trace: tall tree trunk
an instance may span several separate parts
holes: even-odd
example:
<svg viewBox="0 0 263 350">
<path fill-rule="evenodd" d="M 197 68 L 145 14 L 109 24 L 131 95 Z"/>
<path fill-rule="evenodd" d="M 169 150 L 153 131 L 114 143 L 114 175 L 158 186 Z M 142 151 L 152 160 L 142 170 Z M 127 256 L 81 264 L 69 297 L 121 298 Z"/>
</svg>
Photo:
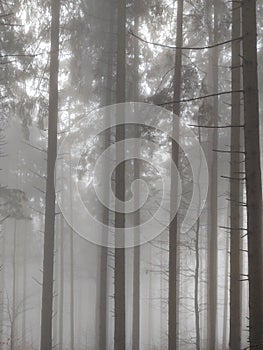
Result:
<svg viewBox="0 0 263 350">
<path fill-rule="evenodd" d="M 58 296 L 59 284 L 58 282 L 59 274 L 58 251 L 59 250 L 58 245 L 59 247 L 59 236 L 57 235 L 55 236 L 54 255 L 54 283 L 53 287 L 54 291 L 53 306 L 53 312 L 52 333 L 54 347 L 58 342 L 58 316 L 59 300 Z M 59 224 L 55 221 L 55 230 L 59 229 Z"/>
<path fill-rule="evenodd" d="M 211 137 L 212 155 L 210 165 L 210 175 L 209 198 L 208 238 L 208 313 L 207 317 L 208 341 L 208 350 L 216 350 L 217 342 L 216 340 L 217 336 L 216 332 L 217 326 L 217 249 L 217 225 L 218 217 L 217 219 L 218 199 L 218 161 L 217 152 L 213 151 L 217 149 L 218 141 L 218 132 L 216 128 L 214 128 L 211 133 Z M 212 83 L 211 89 L 212 93 L 217 94 L 218 92 L 218 48 L 216 47 L 212 49 L 210 64 Z M 213 3 L 214 21 L 213 30 L 213 34 L 210 33 L 210 41 L 217 43 L 219 38 L 218 25 L 218 0 L 214 0 Z M 218 123 L 218 96 L 213 97 L 213 109 L 212 122 L 215 127 Z"/>
<path fill-rule="evenodd" d="M 223 329 L 222 346 L 222 350 L 226 350 L 228 347 L 227 339 L 228 337 L 228 328 L 229 330 L 228 323 L 228 312 L 229 292 L 229 238 L 228 234 L 226 239 L 225 258 L 225 269 L 224 296 L 224 301 L 223 320 Z"/>
<path fill-rule="evenodd" d="M 28 227 L 27 220 L 25 220 L 25 228 L 23 244 L 23 304 L 22 323 L 22 349 L 26 349 L 26 326 L 27 318 L 26 320 L 27 308 L 27 246 L 28 242 L 27 238 L 28 234 Z"/>
<path fill-rule="evenodd" d="M 5 281 L 5 260 L 6 256 L 5 253 L 6 245 L 5 232 L 3 228 L 3 227 L 2 223 L 0 226 L 1 232 L 1 262 L 0 267 L 1 279 L 0 284 L 1 282 L 0 297 L 0 344 L 4 343 L 3 342 L 4 324 L 4 301 Z"/>
<path fill-rule="evenodd" d="M 153 299 L 153 295 L 152 290 L 153 286 L 152 281 L 152 272 L 153 274 L 152 268 L 153 264 L 152 253 L 152 247 L 153 246 L 149 245 L 149 261 L 148 263 L 149 267 L 148 272 L 149 276 L 148 283 L 148 326 L 147 324 L 148 330 L 148 348 L 152 350 L 153 344 Z"/>
<path fill-rule="evenodd" d="M 97 336 L 98 340 L 98 344 L 99 350 L 106 350 L 107 346 L 107 322 L 108 318 L 107 311 L 107 297 L 108 292 L 107 288 L 108 278 L 108 253 L 107 242 L 108 228 L 105 227 L 103 234 L 104 241 L 104 245 L 100 249 L 100 274 L 98 286 L 98 318 L 98 324 L 97 328 L 99 332 Z M 107 73 L 105 91 L 105 98 L 104 105 L 108 106 L 112 104 L 112 100 L 113 70 L 113 56 L 109 54 L 107 65 Z M 109 14 L 109 29 L 107 51 L 108 53 L 112 48 L 114 25 L 114 7 L 111 1 L 110 3 Z M 103 149 L 106 150 L 110 146 L 111 140 L 111 133 L 110 128 L 104 132 L 103 145 Z M 109 209 L 103 206 L 102 220 L 103 224 L 108 227 L 109 223 Z M 104 203 L 109 203 L 109 186 L 107 185 L 107 181 L 104 181 Z M 105 161 L 105 174 L 107 173 L 108 165 Z M 112 117 L 107 114 L 104 119 Z M 105 126 L 107 122 L 105 119 Z"/>
<path fill-rule="evenodd" d="M 41 329 L 41 350 L 52 350 L 52 314 L 53 292 L 53 276 L 54 254 L 55 213 L 55 197 L 54 174 L 57 151 L 57 130 L 58 108 L 58 81 L 59 59 L 59 33 L 60 11 L 60 0 L 52 0 L 51 11 L 52 11 L 51 34 L 50 72 L 49 95 L 48 139 L 47 162 L 47 173 L 46 196 L 45 224 L 44 241 L 43 279 L 42 298 Z"/>
<path fill-rule="evenodd" d="M 199 295 L 199 285 L 200 263 L 199 249 L 200 233 L 200 218 L 198 218 L 196 227 L 195 248 L 195 262 L 194 283 L 194 298 L 195 314 L 195 318 L 196 340 L 196 349 L 199 350 L 201 349 L 201 345 L 200 326 L 200 316 Z M 201 131 L 199 127 L 198 133 L 199 139 L 199 140 L 200 145 L 202 141 L 201 135 Z M 199 200 L 198 207 L 198 211 L 200 210 L 201 204 Z M 199 189 L 199 196 L 200 194 L 200 185 L 198 185 Z M 199 171 L 199 175 L 198 175 L 200 178 L 200 168 Z"/>
<path fill-rule="evenodd" d="M 240 280 L 241 272 L 241 263 L 240 259 L 241 253 L 241 230 L 242 224 L 240 218 L 240 191 L 240 181 L 237 180 L 241 173 L 241 164 L 240 153 L 241 149 L 240 138 L 240 127 L 231 127 L 231 152 L 230 187 L 230 339 L 229 344 L 231 350 L 239 350 L 241 347 L 241 284 Z M 232 91 L 236 91 L 241 89 L 241 82 L 240 41 L 232 41 Z M 241 97 L 240 93 L 234 92 L 232 96 L 231 122 L 232 126 L 241 124 L 241 119 L 240 115 L 241 111 Z M 232 38 L 234 39 L 240 36 L 241 25 L 240 24 L 241 15 L 240 4 L 233 1 L 232 6 Z"/>
<path fill-rule="evenodd" d="M 16 300 L 16 288 L 17 290 L 16 282 L 17 278 L 16 273 L 16 258 L 17 238 L 17 221 L 18 220 L 14 219 L 14 228 L 13 243 L 12 264 L 13 271 L 12 278 L 12 311 L 11 322 L 10 343 L 10 350 L 11 350 L 15 349 L 16 343 L 16 315 L 17 311 Z"/>
<path fill-rule="evenodd" d="M 178 220 L 177 215 L 172 218 L 169 227 L 169 281 L 168 304 L 168 350 L 175 350 L 177 347 L 178 327 L 177 323 L 178 313 L 178 281 L 179 283 L 178 274 L 178 258 L 177 254 L 178 248 Z M 175 101 L 179 101 L 181 96 L 182 62 L 182 49 L 177 49 L 175 56 L 175 67 L 173 89 L 173 98 Z M 182 47 L 183 37 L 183 0 L 178 0 L 177 5 L 177 18 L 176 41 L 176 47 L 181 48 Z M 177 177 L 172 168 L 171 169 L 171 187 L 170 212 L 173 213 L 175 212 L 178 188 L 177 187 Z M 179 159 L 179 148 L 177 143 L 172 140 L 172 160 L 178 169 Z M 173 106 L 173 112 L 178 118 L 180 115 L 180 103 L 175 103 Z M 178 127 L 174 121 L 173 130 L 173 138 L 175 139 L 178 132 Z"/>
<path fill-rule="evenodd" d="M 133 303 L 132 326 L 132 350 L 140 350 L 140 250 L 139 241 L 137 241 L 137 237 L 139 237 L 140 231 L 139 227 L 140 223 L 140 210 L 136 210 L 133 215 L 133 221 L 135 237 L 135 246 L 133 250 Z M 134 40 L 134 58 L 133 67 L 134 71 L 133 78 L 134 84 L 133 89 L 134 97 L 134 101 L 137 102 L 139 101 L 139 44 L 138 40 Z M 139 28 L 139 0 L 135 0 L 134 9 L 134 32 L 138 34 Z M 140 177 L 140 163 L 138 159 L 134 159 L 134 180 L 139 179 Z M 139 203 L 139 199 L 140 187 L 137 183 L 134 190 L 134 196 L 135 208 Z M 135 128 L 134 138 L 139 140 L 140 136 L 140 126 L 135 124 L 134 128 Z M 139 150 L 137 149 L 136 153 L 139 153 Z"/>
<path fill-rule="evenodd" d="M 75 328 L 74 321 L 75 317 L 74 316 L 75 312 L 74 303 L 74 235 L 73 230 L 74 229 L 70 228 L 70 350 L 75 350 Z M 72 197 L 72 192 L 70 197 L 71 199 Z"/>
<path fill-rule="evenodd" d="M 253 349 L 263 349 L 263 280 L 259 275 L 263 270 L 262 245 L 262 187 L 260 161 L 259 121 L 258 81 L 257 68 L 257 44 L 256 11 L 256 0 L 243 0 L 242 5 L 243 67 L 244 101 L 244 117 L 245 125 L 244 129 L 245 143 L 245 160 L 246 182 L 247 204 L 248 253 L 249 291 L 249 333 L 250 347 Z"/>
<path fill-rule="evenodd" d="M 126 346 L 125 327 L 125 248 L 115 248 L 115 317 L 114 340 L 114 350 L 125 350 Z M 125 102 L 126 95 L 125 91 L 126 83 L 125 75 L 126 65 L 126 0 L 118 0 L 117 4 L 118 16 L 117 59 L 117 73 L 116 96 L 116 102 L 119 103 Z M 115 174 L 116 187 L 115 192 L 116 198 L 124 202 L 125 198 L 125 165 L 123 161 L 117 168 Z M 121 245 L 124 241 L 125 215 L 121 212 L 124 206 L 124 203 L 121 209 L 116 204 L 115 215 L 115 228 L 123 228 L 123 232 L 119 234 L 116 229 L 115 239 L 117 245 Z M 123 124 L 116 127 L 116 142 L 118 142 L 125 139 L 125 127 Z M 122 159 L 125 151 L 123 147 L 117 146 L 116 160 Z M 117 117 L 120 123 L 124 122 L 124 107 L 123 109 L 123 113 L 119 113 Z"/>
<path fill-rule="evenodd" d="M 63 350 L 63 338 L 64 318 L 64 220 L 62 214 L 60 216 L 60 261 L 59 265 L 60 267 L 60 271 L 59 277 L 60 279 L 59 284 L 60 290 L 59 297 L 59 327 L 58 336 L 59 350 Z M 63 174 L 63 168 L 62 171 L 62 180 L 64 175 Z"/>
</svg>

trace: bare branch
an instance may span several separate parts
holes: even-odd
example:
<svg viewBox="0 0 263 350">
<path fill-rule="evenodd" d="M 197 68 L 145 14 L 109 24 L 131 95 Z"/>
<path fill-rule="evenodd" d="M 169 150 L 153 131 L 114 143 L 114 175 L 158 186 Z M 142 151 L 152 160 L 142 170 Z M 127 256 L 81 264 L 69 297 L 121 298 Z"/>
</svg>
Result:
<svg viewBox="0 0 263 350">
<path fill-rule="evenodd" d="M 178 49 L 185 50 L 202 50 L 209 49 L 221 46 L 226 44 L 231 43 L 235 41 L 242 40 L 242 37 L 234 38 L 235 39 L 230 39 L 226 41 L 219 43 L 214 44 L 212 45 L 197 47 L 179 47 L 171 45 L 169 45 L 153 42 L 147 40 L 142 38 L 136 34 L 131 30 L 129 30 L 128 33 L 137 39 L 144 43 L 156 46 L 170 49 L 174 50 Z"/>
<path fill-rule="evenodd" d="M 159 106 L 163 106 L 176 103 L 181 103 L 195 101 L 211 97 L 214 97 L 229 94 L 234 93 L 238 93 L 245 92 L 242 90 L 237 90 L 233 91 L 226 91 L 213 94 L 206 95 L 197 97 L 195 98 L 188 99 L 184 99 L 176 101 L 172 101 L 159 104 L 157 105 Z"/>
</svg>

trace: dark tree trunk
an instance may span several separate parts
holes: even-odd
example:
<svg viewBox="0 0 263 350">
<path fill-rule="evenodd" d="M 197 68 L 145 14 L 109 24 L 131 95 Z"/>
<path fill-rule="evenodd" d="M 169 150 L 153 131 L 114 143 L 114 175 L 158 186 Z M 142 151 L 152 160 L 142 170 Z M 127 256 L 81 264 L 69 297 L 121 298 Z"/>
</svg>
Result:
<svg viewBox="0 0 263 350">
<path fill-rule="evenodd" d="M 243 60 L 244 107 L 244 119 L 245 125 L 244 129 L 245 143 L 245 151 L 246 155 L 245 160 L 246 182 L 247 204 L 248 253 L 249 291 L 249 337 L 251 349 L 263 349 L 263 280 L 260 275 L 263 270 L 262 247 L 262 187 L 260 163 L 259 119 L 258 83 L 257 66 L 257 39 L 256 16 L 256 0 L 245 0 L 242 2 Z"/>
<path fill-rule="evenodd" d="M 125 328 L 125 248 L 115 248 L 115 317 L 114 340 L 114 350 L 125 350 L 126 345 Z M 118 25 L 117 70 L 116 98 L 116 102 L 119 103 L 125 102 L 125 90 L 126 50 L 126 0 L 118 0 L 117 4 L 118 8 Z M 117 168 L 115 174 L 115 179 L 116 183 L 115 194 L 118 200 L 123 201 L 122 209 L 116 206 L 115 219 L 115 228 L 123 228 L 123 232 L 119 233 L 116 231 L 115 238 L 117 246 L 121 246 L 124 241 L 125 215 L 120 212 L 124 207 L 125 193 L 125 166 L 123 161 Z M 116 142 L 118 142 L 125 139 L 125 127 L 123 124 L 116 127 Z M 116 160 L 123 159 L 124 151 L 124 147 L 117 146 Z M 123 113 L 118 113 L 117 122 L 124 123 L 124 107 L 123 109 Z"/>
<path fill-rule="evenodd" d="M 240 280 L 241 270 L 241 263 L 240 259 L 241 255 L 241 231 L 242 223 L 240 219 L 240 206 L 241 196 L 240 181 L 234 180 L 240 176 L 241 170 L 241 164 L 240 153 L 241 149 L 240 138 L 240 128 L 236 127 L 231 127 L 231 153 L 230 186 L 230 272 L 230 340 L 229 344 L 231 350 L 239 350 L 241 347 L 241 284 Z M 241 89 L 241 73 L 240 50 L 241 46 L 240 41 L 232 41 L 232 91 L 236 91 Z M 241 125 L 241 120 L 240 114 L 241 112 L 241 97 L 240 93 L 232 93 L 231 125 Z M 241 28 L 240 23 L 241 15 L 240 4 L 233 2 L 232 7 L 232 39 L 239 37 Z"/>
<path fill-rule="evenodd" d="M 140 350 L 140 247 L 136 239 L 138 236 L 139 238 L 140 230 L 138 227 L 140 224 L 140 209 L 133 213 L 133 222 L 135 233 L 135 245 L 133 252 L 133 303 L 132 326 L 132 350 Z M 139 101 L 139 43 L 137 39 L 134 42 L 134 62 L 133 66 L 134 72 L 133 76 L 134 86 L 133 90 L 134 96 L 134 101 L 137 102 Z M 139 0 L 135 0 L 134 9 L 134 32 L 138 34 L 139 28 Z M 139 160 L 135 159 L 134 162 L 134 180 L 139 179 L 140 177 L 140 165 Z M 139 185 L 136 185 L 134 195 L 135 206 L 139 205 L 139 198 L 140 190 Z M 140 127 L 137 125 L 135 125 L 135 133 L 134 138 L 138 140 L 140 137 Z"/>
<path fill-rule="evenodd" d="M 178 309 L 178 292 L 179 290 L 178 285 L 179 281 L 178 274 L 178 253 L 177 255 L 178 248 L 178 225 L 177 214 L 171 221 L 169 228 L 169 278 L 168 307 L 168 350 L 175 350 L 177 347 L 178 327 L 177 323 Z M 177 48 L 175 56 L 175 64 L 173 100 L 179 101 L 181 96 L 182 54 L 182 50 Z M 183 0 L 178 0 L 177 5 L 177 20 L 176 43 L 176 47 L 182 47 L 183 37 Z M 175 212 L 177 193 L 178 192 L 177 185 L 177 178 L 172 169 L 171 172 L 171 197 L 170 201 L 171 209 L 171 213 Z M 176 142 L 172 141 L 172 160 L 178 169 L 179 148 Z M 178 118 L 180 115 L 180 103 L 175 103 L 173 106 L 173 112 Z M 174 122 L 173 131 L 173 136 L 175 139 L 178 132 L 176 122 Z"/>
<path fill-rule="evenodd" d="M 104 244 L 101 248 L 100 255 L 100 276 L 98 286 L 98 301 L 99 305 L 98 310 L 98 342 L 99 350 L 106 350 L 107 346 L 107 300 L 108 268 L 108 255 L 107 240 L 108 230 L 109 229 L 105 228 L 103 234 Z M 112 100 L 113 68 L 113 59 L 112 55 L 109 55 L 107 65 L 107 73 L 105 91 L 105 97 L 104 105 L 108 106 L 112 104 Z M 114 8 L 112 2 L 110 2 L 109 15 L 109 29 L 107 51 L 109 53 L 112 47 L 114 26 Z M 110 145 L 111 139 L 111 132 L 109 129 L 104 132 L 102 143 L 105 151 Z M 109 226 L 109 208 L 103 207 L 102 217 L 102 221 L 104 225 Z M 104 181 L 104 203 L 109 203 L 109 186 L 107 185 L 107 181 Z M 105 161 L 105 174 L 107 173 L 108 165 Z M 106 114 L 105 118 L 111 118 L 111 116 Z"/>
<path fill-rule="evenodd" d="M 208 230 L 208 313 L 207 317 L 208 341 L 208 350 L 216 350 L 217 342 L 217 336 L 216 332 L 217 326 L 217 254 L 218 239 L 217 236 L 218 232 L 217 225 L 218 217 L 217 219 L 218 201 L 218 161 L 217 152 L 213 151 L 217 149 L 218 141 L 218 131 L 215 127 L 210 134 L 211 140 L 211 152 L 212 152 L 210 164 L 210 173 L 209 196 L 208 200 L 209 205 Z M 218 94 L 218 48 L 216 47 L 212 49 L 211 55 L 210 68 L 212 72 L 211 77 L 212 79 L 211 83 L 212 94 Z M 217 43 L 219 41 L 218 20 L 218 1 L 214 0 L 212 4 L 213 6 L 214 17 L 213 34 L 210 34 L 210 39 L 213 43 Z M 218 96 L 215 96 L 212 101 L 213 105 L 213 109 L 212 122 L 214 126 L 217 126 L 218 122 Z M 208 2 L 208 6 L 212 6 Z"/>
<path fill-rule="evenodd" d="M 45 223 L 44 242 L 43 279 L 42 300 L 41 327 L 41 350 L 52 350 L 52 314 L 53 292 L 53 276 L 54 254 L 55 212 L 55 198 L 54 175 L 55 166 L 57 151 L 57 130 L 58 108 L 58 81 L 59 59 L 59 33 L 60 11 L 60 0 L 52 0 L 51 44 L 50 63 L 49 104 L 48 133 L 47 173 L 46 196 Z"/>
<path fill-rule="evenodd" d="M 59 246 L 60 254 L 60 264 L 59 262 L 60 269 L 60 273 L 59 280 L 60 278 L 59 285 L 60 290 L 59 297 L 60 295 L 59 302 L 59 328 L 58 332 L 59 350 L 63 350 L 63 338 L 64 318 L 64 220 L 62 215 L 61 214 L 60 221 L 60 248 Z M 63 170 L 62 168 L 62 180 L 63 178 Z"/>
</svg>

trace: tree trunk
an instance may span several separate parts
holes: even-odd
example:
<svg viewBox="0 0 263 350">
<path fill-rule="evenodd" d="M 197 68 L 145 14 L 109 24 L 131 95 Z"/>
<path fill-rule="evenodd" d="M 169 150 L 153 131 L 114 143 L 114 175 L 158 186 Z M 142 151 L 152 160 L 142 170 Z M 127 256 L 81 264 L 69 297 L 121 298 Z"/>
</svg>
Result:
<svg viewBox="0 0 263 350">
<path fill-rule="evenodd" d="M 63 350 L 63 338 L 64 318 L 64 220 L 62 215 L 60 215 L 60 267 L 60 277 L 59 275 L 60 280 L 59 287 L 60 287 L 60 291 L 59 296 L 60 296 L 59 301 L 59 330 L 58 335 L 59 349 Z M 63 170 L 62 168 L 62 180 L 63 178 Z"/>
<path fill-rule="evenodd" d="M 251 349 L 263 349 L 263 280 L 259 275 L 263 270 L 262 247 L 262 188 L 260 162 L 259 120 L 258 82 L 257 67 L 257 39 L 256 16 L 256 0 L 245 0 L 242 2 L 243 60 L 244 107 L 244 119 L 245 125 L 244 129 L 245 143 L 245 160 L 246 182 L 247 204 L 248 253 L 249 292 L 249 337 Z"/>
<path fill-rule="evenodd" d="M 208 313 L 207 317 L 208 341 L 208 350 L 216 350 L 217 342 L 216 344 L 217 315 L 217 245 L 217 225 L 218 217 L 217 219 L 218 202 L 217 204 L 218 196 L 218 161 L 217 152 L 213 151 L 217 149 L 218 141 L 218 132 L 216 128 L 214 128 L 211 133 L 212 158 L 210 164 L 210 176 L 209 197 L 208 238 Z M 218 48 L 216 47 L 212 49 L 212 56 L 210 60 L 210 68 L 212 71 L 211 78 L 212 76 L 212 85 L 211 87 L 213 95 L 218 93 Z M 217 43 L 219 39 L 218 26 L 218 0 L 213 0 L 214 14 L 214 18 L 213 35 L 210 34 L 209 40 Z M 213 109 L 212 122 L 215 127 L 218 123 L 218 96 L 213 97 Z"/>
<path fill-rule="evenodd" d="M 6 248 L 6 243 L 5 232 L 3 227 L 1 223 L 1 262 L 0 266 L 1 270 L 0 269 L 1 277 L 1 287 L 0 294 L 1 292 L 0 299 L 0 344 L 4 343 L 3 342 L 4 326 L 4 303 L 5 281 L 5 264 L 6 256 L 5 252 Z"/>
<path fill-rule="evenodd" d="M 55 212 L 55 197 L 54 176 L 55 164 L 57 152 L 57 130 L 58 108 L 58 81 L 59 59 L 59 33 L 60 11 L 60 0 L 52 0 L 51 42 L 50 65 L 49 101 L 48 136 L 47 165 L 46 201 L 45 220 L 44 243 L 43 277 L 42 302 L 41 325 L 41 350 L 52 350 L 52 314 L 53 292 L 53 276 L 54 254 Z"/>
<path fill-rule="evenodd" d="M 124 248 L 115 248 L 115 317 L 114 340 L 114 350 L 125 350 L 126 346 L 125 327 L 125 252 Z M 118 8 L 118 24 L 117 69 L 116 100 L 117 103 L 125 102 L 126 90 L 125 78 L 126 62 L 126 0 L 118 0 L 117 4 Z M 116 206 L 115 213 L 115 228 L 123 228 L 123 232 L 119 234 L 116 230 L 115 238 L 117 246 L 121 245 L 124 241 L 125 215 L 120 211 L 124 208 L 125 192 L 125 165 L 123 161 L 116 169 L 115 176 L 115 192 L 116 198 L 123 202 L 122 209 Z M 125 139 L 125 127 L 123 124 L 116 127 L 116 143 Z M 122 159 L 125 151 L 123 147 L 118 146 L 116 153 L 116 160 Z M 124 113 L 119 113 L 117 117 L 119 122 L 124 122 Z"/>
<path fill-rule="evenodd" d="M 140 245 L 136 245 L 140 242 L 136 240 L 140 233 L 139 224 L 140 226 L 140 210 L 138 210 L 133 213 L 133 221 L 135 236 L 135 246 L 133 250 L 133 304 L 132 327 L 132 350 L 140 350 Z M 134 92 L 134 101 L 137 102 L 139 101 L 139 43 L 137 39 L 132 42 L 134 42 L 134 60 L 133 65 L 134 73 L 133 77 L 134 85 L 133 94 Z M 134 32 L 138 34 L 139 26 L 139 0 L 135 0 L 134 9 Z M 139 179 L 140 177 L 140 163 L 138 159 L 134 159 L 134 172 L 133 176 L 134 180 Z M 134 196 L 135 208 L 139 203 L 139 197 L 140 189 L 139 184 L 136 184 L 134 191 Z M 140 137 L 140 128 L 139 124 L 134 126 L 135 130 L 134 137 L 138 141 Z M 139 154 L 138 150 L 135 152 Z"/>
<path fill-rule="evenodd" d="M 108 251 L 106 238 L 108 234 L 108 230 L 109 229 L 105 228 L 103 233 L 104 243 L 105 245 L 101 247 L 100 256 L 100 276 L 98 286 L 99 290 L 98 303 L 98 324 L 97 328 L 99 332 L 98 335 L 98 344 L 99 350 L 106 350 L 107 346 L 107 321 L 108 317 L 107 312 L 107 300 L 108 266 Z M 113 81 L 113 59 L 112 55 L 109 55 L 107 65 L 107 73 L 105 91 L 105 101 L 104 105 L 108 106 L 112 104 L 112 90 L 111 92 Z M 107 51 L 109 53 L 112 47 L 114 26 L 114 8 L 111 1 L 110 3 L 109 14 L 109 29 Z M 109 129 L 104 132 L 103 145 L 103 149 L 106 150 L 110 146 L 111 140 L 111 132 Z M 103 224 L 107 226 L 109 225 L 109 209 L 103 206 L 102 220 Z M 104 181 L 104 203 L 109 203 L 109 186 L 107 185 L 107 181 Z M 105 174 L 107 173 L 108 165 L 105 161 Z M 111 118 L 111 115 L 106 115 L 105 118 Z"/>
<path fill-rule="evenodd" d="M 240 177 L 241 169 L 240 162 L 241 164 L 240 153 L 241 149 L 240 138 L 240 128 L 236 127 L 231 127 L 231 154 L 230 185 L 230 269 L 230 339 L 229 344 L 231 350 L 239 350 L 241 347 L 241 284 L 240 280 L 241 274 L 241 263 L 240 259 L 241 253 L 241 231 L 242 223 L 240 219 L 240 191 L 240 181 L 234 179 Z M 241 89 L 241 82 L 240 41 L 232 41 L 232 91 L 236 91 Z M 241 97 L 240 93 L 232 93 L 231 125 L 241 125 L 241 120 L 240 114 L 241 112 Z M 233 2 L 232 5 L 232 39 L 240 37 L 240 29 L 241 31 L 240 21 L 241 17 L 240 4 Z"/>
<path fill-rule="evenodd" d="M 16 287 L 17 289 L 16 282 L 16 278 L 17 280 L 16 273 L 16 258 L 17 238 L 17 221 L 18 220 L 14 219 L 14 229 L 13 244 L 12 265 L 13 270 L 12 279 L 12 313 L 11 322 L 10 343 L 10 350 L 14 349 L 16 345 L 16 312 L 17 314 L 16 305 Z"/>
<path fill-rule="evenodd" d="M 25 220 L 25 228 L 23 244 L 23 304 L 22 323 L 22 349 L 26 349 L 26 324 L 27 320 L 26 318 L 27 308 L 27 246 L 28 242 L 27 238 L 28 234 L 28 229 L 27 220 Z"/>
<path fill-rule="evenodd" d="M 225 258 L 225 273 L 224 292 L 224 299 L 223 328 L 222 346 L 222 350 L 226 350 L 228 347 L 227 342 L 228 334 L 228 313 L 229 293 L 229 238 L 228 234 L 226 239 Z"/>
<path fill-rule="evenodd" d="M 177 214 L 175 217 L 171 218 L 169 228 L 169 281 L 168 304 L 168 350 L 174 350 L 177 348 L 178 328 L 177 322 L 178 316 L 178 284 L 179 281 L 178 276 L 178 259 L 177 255 L 178 245 L 178 225 Z M 181 96 L 182 54 L 182 50 L 177 48 L 175 56 L 175 67 L 173 89 L 173 98 L 175 101 L 179 101 Z M 177 19 L 176 42 L 177 47 L 182 47 L 183 37 L 183 0 L 178 0 L 177 5 Z M 174 208 L 176 207 L 177 193 L 177 177 L 171 167 L 171 188 L 170 211 L 171 213 L 175 212 Z M 172 160 L 178 169 L 179 148 L 177 143 L 172 140 Z M 180 115 L 180 103 L 175 103 L 173 106 L 173 112 L 178 118 Z M 178 126 L 173 122 L 173 138 L 176 138 L 178 131 Z"/>
<path fill-rule="evenodd" d="M 70 350 L 75 350 L 75 334 L 74 315 L 75 311 L 74 310 L 74 239 L 73 235 L 74 235 L 72 228 L 70 228 Z M 71 199 L 72 197 L 72 193 L 70 197 Z"/>
<path fill-rule="evenodd" d="M 195 248 L 195 263 L 194 284 L 194 298 L 195 314 L 195 318 L 196 340 L 196 350 L 200 350 L 201 348 L 200 324 L 200 317 L 199 296 L 199 285 L 200 263 L 199 249 L 200 231 L 200 218 L 198 218 L 196 227 Z M 200 127 L 198 131 L 199 135 L 199 143 L 201 144 L 202 141 L 201 136 L 201 132 Z M 198 210 L 200 210 L 201 204 L 199 200 L 198 206 Z M 200 184 L 199 187 L 199 196 L 200 194 Z"/>
</svg>

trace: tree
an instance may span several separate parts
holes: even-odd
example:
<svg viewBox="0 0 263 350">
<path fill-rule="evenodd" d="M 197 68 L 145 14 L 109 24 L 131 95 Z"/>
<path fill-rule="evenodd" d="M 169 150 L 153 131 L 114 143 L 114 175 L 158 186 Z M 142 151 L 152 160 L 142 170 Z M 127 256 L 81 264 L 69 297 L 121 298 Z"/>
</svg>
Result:
<svg viewBox="0 0 263 350">
<path fill-rule="evenodd" d="M 240 132 L 240 128 L 235 126 L 241 125 L 241 93 L 237 92 L 232 92 L 231 125 L 232 123 L 231 134 L 231 149 L 230 182 L 230 337 L 229 344 L 231 350 L 237 350 L 241 348 L 241 286 L 240 282 L 241 270 L 241 230 L 242 224 L 240 215 L 241 189 L 239 178 L 241 173 L 241 159 L 240 155 L 241 151 Z M 241 90 L 241 80 L 240 41 L 232 41 L 232 91 L 237 91 Z M 240 37 L 240 33 L 241 27 L 240 22 L 241 12 L 240 5 L 234 1 L 232 4 L 232 39 Z"/>
<path fill-rule="evenodd" d="M 169 232 L 169 290 L 168 301 L 169 305 L 168 316 L 169 319 L 168 324 L 168 346 L 169 350 L 175 350 L 177 347 L 178 325 L 177 326 L 178 304 L 178 268 L 177 264 L 178 254 L 177 255 L 178 247 L 178 217 L 176 215 L 170 219 Z M 181 91 L 182 65 L 182 50 L 177 48 L 175 55 L 175 67 L 173 87 L 173 97 L 174 101 L 180 101 Z M 176 41 L 176 47 L 181 48 L 183 40 L 183 0 L 179 0 L 177 4 L 177 18 Z M 171 213 L 175 212 L 174 208 L 176 207 L 177 195 L 177 178 L 172 169 L 171 171 L 171 200 L 170 198 Z M 172 161 L 178 168 L 179 160 L 179 145 L 172 139 Z M 180 115 L 180 103 L 178 102 L 173 104 L 173 112 L 178 118 Z M 173 125 L 173 137 L 175 140 L 178 133 L 176 122 L 174 120 Z"/>
<path fill-rule="evenodd" d="M 133 214 L 133 220 L 135 236 L 135 246 L 133 250 L 133 302 L 132 329 L 132 350 L 140 350 L 140 257 L 140 248 L 139 243 L 136 239 L 140 233 L 138 226 L 140 225 L 140 211 L 136 210 Z M 139 101 L 139 44 L 138 40 L 134 40 L 134 60 L 133 64 L 134 74 L 134 83 L 133 88 L 134 100 L 135 102 Z M 135 0 L 134 5 L 134 29 L 135 33 L 138 33 L 139 27 L 139 1 Z M 133 172 L 133 176 L 134 180 L 139 179 L 140 177 L 140 164 L 138 159 L 134 159 Z M 137 184 L 134 191 L 134 202 L 136 207 L 139 203 L 139 199 L 140 191 L 139 185 Z M 134 138 L 139 139 L 140 137 L 140 126 L 135 124 Z"/>
<path fill-rule="evenodd" d="M 117 168 L 115 174 L 115 192 L 116 198 L 123 202 L 122 208 L 118 208 L 117 204 L 115 211 L 115 227 L 118 229 L 122 229 L 122 233 L 119 233 L 116 229 L 115 267 L 115 317 L 114 340 L 114 350 L 125 350 L 126 346 L 125 327 L 125 249 L 120 247 L 124 241 L 125 215 L 120 211 L 124 208 L 125 192 L 125 165 L 123 161 Z M 121 103 L 125 102 L 126 96 L 125 72 L 126 68 L 126 0 L 117 0 L 117 7 L 118 14 L 117 25 L 118 32 L 117 45 L 117 52 L 116 95 L 116 102 Z M 125 128 L 124 124 L 121 124 L 116 127 L 116 143 L 125 139 Z M 123 147 L 118 146 L 116 153 L 116 160 L 122 159 L 125 151 Z M 117 121 L 120 123 L 124 123 L 124 113 L 118 112 Z M 121 111 L 124 112 L 124 107 Z"/>
<path fill-rule="evenodd" d="M 257 66 L 257 41 L 256 0 L 244 0 L 242 3 L 242 26 L 243 48 L 243 75 L 244 97 L 244 119 L 245 157 L 246 186 L 247 206 L 247 223 L 248 245 L 248 262 L 249 284 L 249 341 L 251 349 L 263 349 L 263 279 L 258 277 L 263 270 L 262 243 L 262 187 L 260 163 L 259 119 L 258 83 Z"/>
<path fill-rule="evenodd" d="M 209 73 L 210 75 L 208 83 L 210 87 L 212 94 L 216 94 L 213 98 L 213 106 L 211 110 L 212 116 L 212 123 L 215 127 L 209 134 L 210 144 L 212 146 L 211 157 L 209 164 L 210 177 L 208 199 L 208 282 L 207 301 L 208 307 L 207 313 L 208 349 L 215 350 L 217 345 L 216 343 L 217 313 L 217 267 L 218 261 L 217 254 L 218 245 L 217 241 L 218 227 L 217 229 L 218 215 L 218 178 L 218 157 L 216 152 L 218 143 L 218 131 L 216 128 L 218 124 L 218 57 L 218 47 L 213 47 L 211 50 L 211 56 L 209 56 Z M 214 0 L 211 4 L 209 0 L 207 3 L 207 12 L 212 3 L 213 9 L 213 18 L 214 16 L 213 30 L 211 26 L 208 22 L 209 44 L 215 43 L 219 43 L 219 14 L 218 1 Z"/>
<path fill-rule="evenodd" d="M 58 109 L 58 83 L 59 61 L 59 34 L 60 12 L 60 0 L 52 0 L 51 9 L 52 20 L 51 21 L 51 41 L 50 64 L 49 97 L 48 124 L 48 138 L 47 161 L 46 203 L 45 214 L 44 248 L 43 273 L 42 303 L 41 322 L 41 350 L 52 350 L 52 315 L 53 293 L 53 276 L 54 254 L 55 215 L 55 197 L 54 174 L 57 150 L 57 131 Z"/>
</svg>

